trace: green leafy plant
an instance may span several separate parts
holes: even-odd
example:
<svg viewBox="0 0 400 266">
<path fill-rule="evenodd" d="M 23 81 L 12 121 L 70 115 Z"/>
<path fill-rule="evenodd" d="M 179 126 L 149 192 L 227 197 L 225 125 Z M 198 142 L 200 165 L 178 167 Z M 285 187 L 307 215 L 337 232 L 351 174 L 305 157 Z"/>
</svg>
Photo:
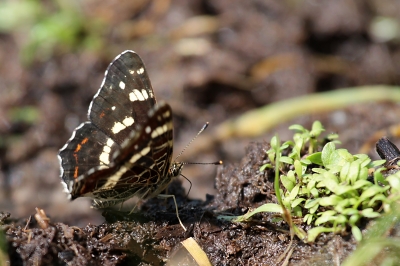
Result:
<svg viewBox="0 0 400 266">
<path fill-rule="evenodd" d="M 325 140 L 321 139 L 321 134 L 324 130 L 322 124 L 317 121 L 313 125 L 310 131 L 299 125 L 294 125 L 289 128 L 296 131 L 292 141 L 288 141 L 280 145 L 277 136 L 271 139 L 271 149 L 266 152 L 270 162 L 262 166 L 260 171 L 272 170 L 277 165 L 280 173 L 279 178 L 279 185 L 274 188 L 281 207 L 289 211 L 292 216 L 302 217 L 303 224 L 315 226 L 308 231 L 306 241 L 313 242 L 321 232 L 333 232 L 338 233 L 350 228 L 352 233 L 356 240 L 361 241 L 362 235 L 359 226 L 361 219 L 380 217 L 381 213 L 390 211 L 390 204 L 400 199 L 400 172 L 384 178 L 382 172 L 386 169 L 382 167 L 385 160 L 373 161 L 365 154 L 352 154 L 345 149 L 337 149 L 335 144 L 339 143 L 337 135 L 330 135 Z M 250 213 L 233 220 L 242 221 L 261 211 L 276 211 L 277 207 L 270 203 L 258 208 Z"/>
<path fill-rule="evenodd" d="M 68 52 L 77 48 L 99 49 L 102 45 L 101 34 L 104 30 L 104 23 L 98 19 L 88 19 L 82 11 L 77 1 L 71 1 L 61 0 L 45 2 L 34 0 L 11 1 L 7 0 L 0 3 L 0 32 L 5 33 L 15 33 L 21 37 L 20 39 L 23 44 L 22 58 L 25 63 L 29 63 L 35 58 L 47 59 L 52 56 L 55 50 L 60 50 L 63 52 Z"/>
</svg>

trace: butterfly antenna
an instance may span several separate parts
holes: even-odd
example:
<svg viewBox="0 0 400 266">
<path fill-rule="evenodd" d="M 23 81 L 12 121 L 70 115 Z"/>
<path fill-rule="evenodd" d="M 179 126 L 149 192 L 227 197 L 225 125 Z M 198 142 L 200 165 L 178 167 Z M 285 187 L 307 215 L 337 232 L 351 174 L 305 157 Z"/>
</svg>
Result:
<svg viewBox="0 0 400 266">
<path fill-rule="evenodd" d="M 206 122 L 204 125 L 196 135 L 184 148 L 178 155 L 175 159 L 174 161 L 176 161 L 183 153 L 191 144 L 208 126 L 209 124 L 209 122 Z"/>
</svg>

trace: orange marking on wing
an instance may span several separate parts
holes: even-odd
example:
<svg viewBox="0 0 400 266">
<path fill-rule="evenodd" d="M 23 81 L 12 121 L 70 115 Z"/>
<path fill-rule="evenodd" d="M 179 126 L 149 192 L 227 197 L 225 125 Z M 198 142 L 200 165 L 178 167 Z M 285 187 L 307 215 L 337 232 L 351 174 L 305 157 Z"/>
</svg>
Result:
<svg viewBox="0 0 400 266">
<path fill-rule="evenodd" d="M 102 111 L 100 115 L 100 118 L 103 118 L 105 115 L 104 111 Z"/>
<path fill-rule="evenodd" d="M 82 145 L 86 144 L 88 142 L 88 138 L 84 138 L 81 142 L 82 143 L 78 144 L 74 152 L 75 153 L 79 152 L 82 147 Z"/>
<path fill-rule="evenodd" d="M 78 152 L 81 150 L 82 146 L 88 142 L 88 138 L 84 138 L 79 145 L 78 143 L 77 146 L 74 151 L 73 155 L 75 159 L 75 161 L 78 165 L 79 161 L 78 163 Z M 75 170 L 74 174 L 74 178 L 75 178 L 79 177 L 77 176 L 78 172 L 78 167 L 76 167 Z"/>
<path fill-rule="evenodd" d="M 79 143 L 74 151 L 74 153 L 76 153 L 81 149 L 81 145 Z"/>
<path fill-rule="evenodd" d="M 74 176 L 72 176 L 76 179 L 78 176 L 78 171 L 79 167 L 77 166 L 75 167 Z"/>
</svg>

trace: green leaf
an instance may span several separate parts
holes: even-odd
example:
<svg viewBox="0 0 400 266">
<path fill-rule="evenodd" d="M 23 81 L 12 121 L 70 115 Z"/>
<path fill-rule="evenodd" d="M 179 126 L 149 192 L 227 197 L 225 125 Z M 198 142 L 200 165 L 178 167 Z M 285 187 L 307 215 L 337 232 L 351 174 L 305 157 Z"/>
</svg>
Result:
<svg viewBox="0 0 400 266">
<path fill-rule="evenodd" d="M 371 198 L 377 194 L 384 192 L 383 188 L 377 185 L 374 185 L 368 188 L 361 194 L 360 199 L 361 200 L 363 200 Z"/>
<path fill-rule="evenodd" d="M 348 208 L 344 209 L 341 213 L 341 214 L 350 216 L 358 214 L 358 210 L 351 208 Z"/>
<path fill-rule="evenodd" d="M 379 201 L 383 203 L 389 203 L 387 196 L 382 194 L 377 194 L 379 195 L 375 195 L 368 203 L 369 208 L 370 207 L 374 206 L 375 202 Z"/>
<path fill-rule="evenodd" d="M 321 199 L 319 198 L 317 199 L 310 199 L 306 200 L 305 206 L 304 207 L 308 209 L 309 209 L 317 205 L 320 205 L 318 204 Z"/>
<path fill-rule="evenodd" d="M 300 161 L 303 166 L 307 166 L 313 163 L 309 160 L 307 159 L 301 159 Z"/>
<path fill-rule="evenodd" d="M 304 173 L 306 169 L 306 167 L 303 167 L 303 166 L 299 160 L 295 160 L 294 163 L 295 172 L 299 179 L 301 180 Z"/>
<path fill-rule="evenodd" d="M 360 242 L 362 239 L 362 234 L 360 229 L 356 226 L 352 226 L 351 230 L 352 232 L 352 234 L 356 240 L 356 241 Z"/>
<path fill-rule="evenodd" d="M 332 161 L 334 161 L 336 156 L 335 153 L 336 149 L 334 144 L 330 142 L 325 145 L 321 153 L 321 159 L 323 163 L 323 165 L 327 165 L 332 164 Z"/>
<path fill-rule="evenodd" d="M 295 181 L 294 183 L 288 176 L 283 175 L 282 174 L 280 178 L 283 185 L 289 192 L 292 190 L 295 185 Z"/>
<path fill-rule="evenodd" d="M 313 196 L 314 198 L 318 198 L 319 197 L 319 193 L 318 189 L 314 187 L 314 188 L 311 189 L 310 192 Z"/>
<path fill-rule="evenodd" d="M 354 184 L 358 179 L 360 172 L 360 163 L 356 161 L 354 161 L 350 163 L 350 168 L 348 174 L 347 181 L 348 179 L 350 184 Z"/>
<path fill-rule="evenodd" d="M 291 191 L 289 196 L 290 200 L 294 200 L 298 195 L 300 187 L 299 185 L 296 185 Z"/>
<path fill-rule="evenodd" d="M 342 213 L 346 208 L 351 207 L 357 203 L 357 198 L 353 197 L 349 197 L 351 198 L 345 198 L 341 201 L 336 204 L 335 209 L 339 210 L 340 209 Z"/>
<path fill-rule="evenodd" d="M 353 186 L 349 185 L 340 185 L 340 187 L 339 185 L 335 191 L 336 194 L 339 195 L 349 194 L 349 193 L 354 191 L 356 189 Z"/>
<path fill-rule="evenodd" d="M 278 145 L 278 143 L 277 136 L 275 136 L 271 138 L 270 144 L 271 146 L 271 150 L 276 150 L 276 149 Z"/>
<path fill-rule="evenodd" d="M 381 215 L 380 213 L 376 212 L 371 208 L 368 208 L 363 210 L 362 209 L 361 214 L 363 217 L 372 218 L 380 217 Z"/>
<path fill-rule="evenodd" d="M 336 222 L 339 224 L 345 225 L 348 220 L 347 216 L 343 215 L 341 215 L 341 214 L 337 216 Z"/>
<path fill-rule="evenodd" d="M 328 211 L 320 212 L 318 215 L 322 217 L 323 216 L 333 216 L 337 214 L 338 213 L 334 210 L 326 210 Z"/>
<path fill-rule="evenodd" d="M 303 223 L 304 222 L 308 225 L 310 225 L 312 222 L 314 216 L 311 214 L 306 214 L 303 219 Z"/>
<path fill-rule="evenodd" d="M 336 176 L 328 172 L 325 172 L 323 175 L 324 179 L 317 184 L 317 188 L 320 188 L 325 187 L 334 192 L 339 188 L 338 184 L 339 184 Z"/>
<path fill-rule="evenodd" d="M 258 213 L 263 212 L 267 212 L 282 213 L 282 208 L 280 205 L 271 203 L 266 203 L 268 204 L 264 204 L 252 211 L 251 211 L 244 215 L 235 217 L 236 218 L 232 220 L 235 222 L 242 222 L 247 220 L 252 216 Z"/>
<path fill-rule="evenodd" d="M 329 133 L 325 138 L 330 141 L 334 141 L 334 140 L 339 138 L 339 135 L 335 133 Z M 341 143 L 337 141 L 336 143 L 340 144 Z"/>
<path fill-rule="evenodd" d="M 311 170 L 315 173 L 322 174 L 328 171 L 322 168 L 312 168 Z"/>
<path fill-rule="evenodd" d="M 338 149 L 336 150 L 338 154 L 340 157 L 340 162 L 344 161 L 343 162 L 344 165 L 344 162 L 353 162 L 354 160 L 354 158 L 352 154 L 347 151 L 349 150 L 343 149 Z"/>
<path fill-rule="evenodd" d="M 374 182 L 377 186 L 380 183 L 384 184 L 388 184 L 388 182 L 384 177 L 381 172 L 385 170 L 385 169 L 386 168 L 383 167 L 379 168 L 375 170 L 373 176 L 374 174 Z"/>
<path fill-rule="evenodd" d="M 315 121 L 312 126 L 312 128 L 310 132 L 310 135 L 315 138 L 316 137 L 318 137 L 324 130 L 325 132 L 325 130 L 322 125 L 320 121 Z"/>
<path fill-rule="evenodd" d="M 369 165 L 368 167 L 373 168 L 375 168 L 382 165 L 387 161 L 385 160 L 375 160 L 377 161 L 372 161 Z"/>
<path fill-rule="evenodd" d="M 315 153 L 314 153 L 308 156 L 307 157 L 308 160 L 315 164 L 323 166 L 323 162 L 321 157 L 322 153 L 323 152 L 317 152 Z"/>
<path fill-rule="evenodd" d="M 288 129 L 300 132 L 303 132 L 307 130 L 302 126 L 298 124 L 295 124 L 288 127 L 290 128 Z"/>
<path fill-rule="evenodd" d="M 332 216 L 324 215 L 326 216 L 322 216 L 316 219 L 314 223 L 316 225 L 324 224 L 328 222 L 334 223 L 333 222 L 338 219 L 337 218 L 336 216 Z"/>
<path fill-rule="evenodd" d="M 322 227 L 315 227 L 309 230 L 308 229 L 307 236 L 307 242 L 314 242 L 317 237 L 322 233 L 333 232 L 335 232 L 335 230 L 334 228 Z"/>
<path fill-rule="evenodd" d="M 350 162 L 354 161 L 354 159 L 352 155 L 345 149 L 335 149 L 335 145 L 331 142 L 325 145 L 322 151 L 322 155 L 321 156 L 324 166 L 328 168 L 329 169 L 333 166 L 343 166 L 346 162 Z"/>
<path fill-rule="evenodd" d="M 322 206 L 332 206 L 337 205 L 341 200 L 342 202 L 343 198 L 339 196 L 335 195 L 332 195 L 328 197 L 322 197 L 319 203 Z"/>
<path fill-rule="evenodd" d="M 286 148 L 291 146 L 292 148 L 294 146 L 294 142 L 291 140 L 287 140 L 289 141 L 284 142 L 281 147 L 285 149 L 286 149 Z"/>
<path fill-rule="evenodd" d="M 317 209 L 318 211 L 319 205 L 320 204 L 318 204 L 314 206 L 309 209 L 309 213 L 312 214 L 316 213 Z"/>
<path fill-rule="evenodd" d="M 291 142 L 286 142 L 282 144 L 280 148 L 280 151 L 286 150 L 290 145 Z"/>
<path fill-rule="evenodd" d="M 296 206 L 292 208 L 292 212 L 293 216 L 300 217 L 304 216 L 303 215 L 303 208 L 299 206 Z"/>
<path fill-rule="evenodd" d="M 280 162 L 282 162 L 288 164 L 293 164 L 293 159 L 286 156 L 281 156 L 280 158 Z"/>
<path fill-rule="evenodd" d="M 368 167 L 370 164 L 372 160 L 367 156 L 369 155 L 363 154 L 356 154 L 358 155 L 354 155 L 354 156 L 360 164 L 361 166 L 362 167 Z"/>
<path fill-rule="evenodd" d="M 348 162 L 346 162 L 342 167 L 340 171 L 339 178 L 340 176 L 340 181 L 342 182 L 346 182 L 348 180 L 348 176 L 350 171 L 350 163 Z"/>
<path fill-rule="evenodd" d="M 266 168 L 267 170 L 267 168 L 271 169 L 274 167 L 272 165 L 268 163 L 269 164 L 264 164 L 264 165 L 260 167 L 260 172 L 264 172 Z"/>
<path fill-rule="evenodd" d="M 349 219 L 348 220 L 349 224 L 352 226 L 356 225 L 358 223 L 362 216 L 356 212 L 355 214 L 351 215 Z"/>
<path fill-rule="evenodd" d="M 368 169 L 369 168 L 364 167 L 363 166 L 360 170 L 358 177 L 358 180 L 367 180 L 369 174 Z"/>
<path fill-rule="evenodd" d="M 389 183 L 392 188 L 392 192 L 399 192 L 400 190 L 400 176 L 398 174 L 394 174 L 389 176 L 386 178 L 387 183 L 388 181 Z M 399 173 L 398 171 L 397 173 Z"/>
<path fill-rule="evenodd" d="M 292 202 L 291 207 L 293 208 L 297 206 L 302 202 L 306 200 L 303 198 L 298 198 L 296 199 Z"/>
</svg>

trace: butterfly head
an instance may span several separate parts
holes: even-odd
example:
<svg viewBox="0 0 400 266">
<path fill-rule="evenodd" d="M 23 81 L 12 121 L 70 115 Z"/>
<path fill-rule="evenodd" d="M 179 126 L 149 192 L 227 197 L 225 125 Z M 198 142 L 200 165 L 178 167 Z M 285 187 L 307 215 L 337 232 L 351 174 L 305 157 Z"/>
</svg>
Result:
<svg viewBox="0 0 400 266">
<path fill-rule="evenodd" d="M 186 163 L 182 162 L 173 162 L 171 165 L 170 169 L 169 167 L 169 176 L 174 177 L 176 177 L 180 175 L 183 167 Z"/>
</svg>

